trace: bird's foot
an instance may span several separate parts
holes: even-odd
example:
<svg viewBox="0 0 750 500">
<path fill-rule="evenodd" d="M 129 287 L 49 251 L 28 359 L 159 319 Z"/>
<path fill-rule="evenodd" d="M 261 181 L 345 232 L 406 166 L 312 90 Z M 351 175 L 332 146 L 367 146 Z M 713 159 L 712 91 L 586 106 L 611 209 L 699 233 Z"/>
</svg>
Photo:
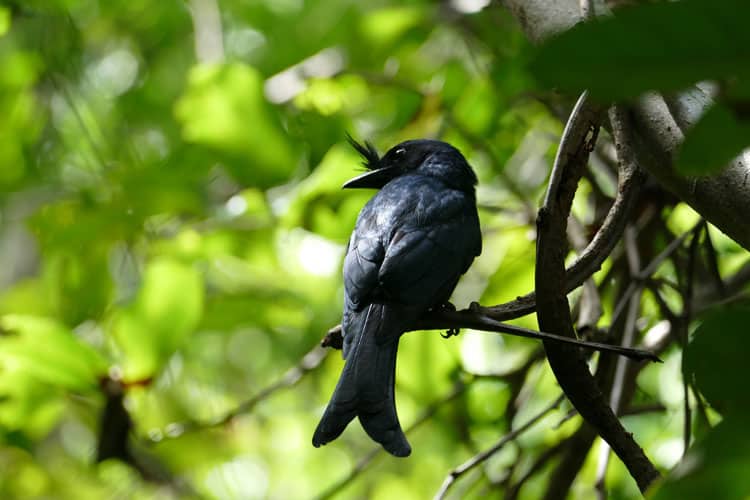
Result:
<svg viewBox="0 0 750 500">
<path fill-rule="evenodd" d="M 461 329 L 457 328 L 451 328 L 447 330 L 446 331 L 446 332 L 440 334 L 442 338 L 446 339 L 455 336 L 459 335 Z"/>
<path fill-rule="evenodd" d="M 454 312 L 458 309 L 453 304 L 449 302 L 444 302 L 446 303 L 441 304 L 434 309 L 437 311 L 447 311 Z M 445 333 L 441 333 L 441 336 L 446 339 L 455 336 L 459 335 L 461 329 L 457 328 L 449 328 Z"/>
</svg>

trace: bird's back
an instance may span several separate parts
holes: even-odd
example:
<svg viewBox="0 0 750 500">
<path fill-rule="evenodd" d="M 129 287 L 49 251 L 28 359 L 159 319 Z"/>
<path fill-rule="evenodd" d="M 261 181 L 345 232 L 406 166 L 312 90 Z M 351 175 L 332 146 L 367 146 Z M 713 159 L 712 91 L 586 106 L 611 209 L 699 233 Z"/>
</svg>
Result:
<svg viewBox="0 0 750 500">
<path fill-rule="evenodd" d="M 473 194 L 450 188 L 438 179 L 422 175 L 405 175 L 391 181 L 372 198 L 362 210 L 351 238 L 344 266 L 344 275 L 347 298 L 356 306 L 375 300 L 386 300 L 394 304 L 426 310 L 448 300 L 458 279 L 468 268 L 473 260 L 481 251 L 481 237 L 478 218 Z"/>
</svg>

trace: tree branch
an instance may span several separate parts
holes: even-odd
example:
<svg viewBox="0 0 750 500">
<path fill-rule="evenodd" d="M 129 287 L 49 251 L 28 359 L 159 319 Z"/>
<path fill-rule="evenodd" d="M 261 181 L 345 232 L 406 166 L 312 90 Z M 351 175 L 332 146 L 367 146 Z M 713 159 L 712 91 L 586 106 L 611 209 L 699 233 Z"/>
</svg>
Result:
<svg viewBox="0 0 750 500">
<path fill-rule="evenodd" d="M 566 226 L 573 198 L 584 169 L 596 135 L 592 130 L 597 130 L 602 110 L 589 102 L 585 92 L 578 101 L 565 128 L 551 176 L 547 193 L 537 221 L 537 255 L 535 277 L 535 287 L 538 300 L 537 315 L 541 330 L 558 332 L 570 337 L 575 336 L 565 291 L 565 274 L 564 259 L 567 252 Z M 628 432 L 624 429 L 603 396 L 585 362 L 579 355 L 578 351 L 568 346 L 544 342 L 545 348 L 550 365 L 565 393 L 578 411 L 610 445 L 624 463 L 643 492 L 660 475 Z"/>
<path fill-rule="evenodd" d="M 597 436 L 595 429 L 590 425 L 584 421 L 572 436 L 565 441 L 561 456 L 558 465 L 551 475 L 546 487 L 545 493 L 542 498 L 545 500 L 566 500 L 570 491 L 570 486 L 580 470 Z"/>
<path fill-rule="evenodd" d="M 618 108 L 615 114 L 610 116 L 615 142 L 619 144 L 623 158 L 619 165 L 618 188 L 616 197 L 601 226 L 586 248 L 566 271 L 565 288 L 568 293 L 580 286 L 599 269 L 621 237 L 641 188 L 645 181 L 647 175 L 639 168 L 633 150 L 627 146 L 631 142 L 625 130 L 623 111 Z M 508 320 L 534 312 L 536 305 L 536 292 L 531 292 L 508 303 L 481 309 L 483 313 L 498 320 Z"/>
<path fill-rule="evenodd" d="M 640 164 L 659 181 L 661 185 L 684 201 L 718 228 L 745 248 L 750 250 L 750 218 L 746 216 L 750 211 L 750 155 L 742 154 L 717 174 L 695 178 L 687 178 L 677 174 L 673 165 L 676 152 L 684 137 L 681 127 L 689 125 L 712 103 L 710 97 L 699 88 L 694 87 L 670 98 L 668 107 L 661 95 L 651 93 L 639 100 L 635 108 L 636 124 L 635 134 L 640 138 L 637 149 Z M 571 27 L 580 21 L 579 0 L 502 0 L 503 4 L 513 13 L 528 38 L 537 43 Z"/>
<path fill-rule="evenodd" d="M 560 343 L 575 346 L 582 348 L 621 355 L 637 361 L 647 360 L 661 362 L 660 358 L 650 351 L 582 340 L 572 337 L 567 337 L 546 332 L 537 331 L 513 325 L 502 323 L 492 318 L 476 312 L 471 309 L 460 311 L 430 311 L 406 331 L 425 330 L 455 330 L 466 328 L 477 330 L 503 333 L 528 338 Z M 342 341 L 341 325 L 337 325 L 329 330 L 321 342 L 321 346 L 341 349 Z"/>
<path fill-rule="evenodd" d="M 673 117 L 667 104 L 660 95 L 651 93 L 642 97 L 634 109 L 634 114 L 641 145 L 639 153 L 644 166 L 657 178 L 662 185 L 682 199 L 704 217 L 745 248 L 750 250 L 750 219 L 745 214 L 750 213 L 750 169 L 745 155 L 740 155 L 723 170 L 712 176 L 694 177 L 684 177 L 673 169 L 677 151 L 685 136 L 679 124 L 689 125 L 711 101 L 706 95 L 703 101 L 697 100 L 698 92 L 693 91 L 672 99 L 673 109 L 679 110 L 679 121 Z"/>
</svg>

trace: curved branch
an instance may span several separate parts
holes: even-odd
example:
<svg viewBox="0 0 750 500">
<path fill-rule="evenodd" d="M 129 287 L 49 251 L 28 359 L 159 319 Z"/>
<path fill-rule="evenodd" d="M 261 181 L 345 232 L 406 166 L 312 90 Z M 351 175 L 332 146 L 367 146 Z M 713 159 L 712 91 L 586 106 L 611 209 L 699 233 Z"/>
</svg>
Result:
<svg viewBox="0 0 750 500">
<path fill-rule="evenodd" d="M 566 271 L 565 280 L 565 289 L 567 294 L 580 286 L 599 269 L 621 237 L 641 188 L 645 182 L 646 176 L 635 160 L 635 154 L 629 146 L 630 140 L 625 131 L 623 111 L 618 108 L 611 116 L 614 138 L 618 148 L 618 155 L 622 153 L 622 160 L 620 164 L 616 197 L 600 228 L 585 249 Z M 536 292 L 531 292 L 505 304 L 482 308 L 481 312 L 488 316 L 501 321 L 516 318 L 534 312 L 536 305 Z"/>
<path fill-rule="evenodd" d="M 538 299 L 537 314 L 540 330 L 555 331 L 570 337 L 575 337 L 566 292 L 564 259 L 567 249 L 566 228 L 572 202 L 579 181 L 585 168 L 596 134 L 591 135 L 591 130 L 597 130 L 602 110 L 589 102 L 585 91 L 579 99 L 565 128 L 553 169 L 543 207 L 539 211 L 537 223 L 537 251 L 535 277 L 535 287 Z M 660 475 L 628 432 L 623 427 L 607 403 L 597 384 L 577 350 L 561 344 L 544 342 L 545 348 L 550 365 L 558 381 L 571 402 L 586 421 L 590 423 L 612 448 L 624 463 L 643 492 Z"/>
</svg>

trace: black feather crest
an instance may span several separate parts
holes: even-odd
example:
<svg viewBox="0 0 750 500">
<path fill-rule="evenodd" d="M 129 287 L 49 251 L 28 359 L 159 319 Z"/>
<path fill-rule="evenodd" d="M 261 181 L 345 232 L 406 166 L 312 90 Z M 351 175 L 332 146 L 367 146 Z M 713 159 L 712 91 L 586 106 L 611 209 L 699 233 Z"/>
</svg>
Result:
<svg viewBox="0 0 750 500">
<path fill-rule="evenodd" d="M 369 170 L 374 170 L 380 168 L 380 157 L 374 145 L 368 141 L 364 141 L 364 145 L 358 142 L 347 133 L 346 136 L 349 143 L 363 158 L 363 166 Z"/>
</svg>

